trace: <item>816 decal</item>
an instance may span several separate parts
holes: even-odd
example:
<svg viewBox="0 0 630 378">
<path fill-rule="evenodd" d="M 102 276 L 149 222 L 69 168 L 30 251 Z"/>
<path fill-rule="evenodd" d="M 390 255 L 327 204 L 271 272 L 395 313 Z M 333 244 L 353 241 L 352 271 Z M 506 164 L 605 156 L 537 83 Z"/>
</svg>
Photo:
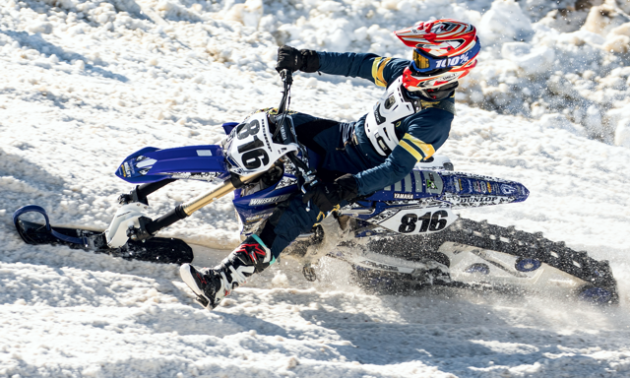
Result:
<svg viewBox="0 0 630 378">
<path fill-rule="evenodd" d="M 253 140 L 238 146 L 237 151 L 241 154 L 241 160 L 244 167 L 250 170 L 256 169 L 269 163 L 269 157 L 266 151 L 260 147 L 265 147 L 264 142 L 256 136 L 260 130 L 260 123 L 257 119 L 253 119 L 249 123 L 239 126 L 237 130 L 237 140 L 243 140 L 253 135 Z"/>
<path fill-rule="evenodd" d="M 403 233 L 411 233 L 415 231 L 419 233 L 423 233 L 429 231 L 439 231 L 445 228 L 447 225 L 448 212 L 444 210 L 433 212 L 428 212 L 419 217 L 414 213 L 408 213 L 401 218 L 401 223 L 398 229 L 398 232 Z"/>
</svg>

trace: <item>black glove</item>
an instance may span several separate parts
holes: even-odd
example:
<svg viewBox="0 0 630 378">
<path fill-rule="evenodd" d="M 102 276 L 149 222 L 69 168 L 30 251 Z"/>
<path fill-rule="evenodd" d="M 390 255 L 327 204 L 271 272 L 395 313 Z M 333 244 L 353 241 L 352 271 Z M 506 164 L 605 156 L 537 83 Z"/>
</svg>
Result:
<svg viewBox="0 0 630 378">
<path fill-rule="evenodd" d="M 332 183 L 325 183 L 317 185 L 305 194 L 302 201 L 305 203 L 312 199 L 314 203 L 322 212 L 327 213 L 344 200 L 351 201 L 357 197 L 358 191 L 358 186 L 356 180 L 352 174 L 347 174 L 338 178 Z"/>
<path fill-rule="evenodd" d="M 284 45 L 278 49 L 278 53 L 276 69 L 279 73 L 283 69 L 289 69 L 292 73 L 298 70 L 309 73 L 316 72 L 319 68 L 319 57 L 316 51 L 312 50 L 298 50 L 288 45 Z"/>
</svg>

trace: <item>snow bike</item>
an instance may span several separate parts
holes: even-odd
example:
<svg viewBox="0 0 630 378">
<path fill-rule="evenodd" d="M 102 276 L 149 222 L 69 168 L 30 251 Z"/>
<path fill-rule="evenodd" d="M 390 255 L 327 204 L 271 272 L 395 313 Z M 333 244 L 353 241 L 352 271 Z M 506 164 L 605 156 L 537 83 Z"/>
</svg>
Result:
<svg viewBox="0 0 630 378">
<path fill-rule="evenodd" d="M 379 292 L 400 292 L 431 285 L 438 285 L 497 290 L 549 292 L 556 289 L 596 303 L 614 304 L 618 302 L 617 286 L 607 261 L 597 261 L 560 243 L 554 243 L 538 235 L 459 218 L 453 211 L 457 209 L 524 202 L 530 193 L 518 182 L 454 171 L 449 158 L 437 156 L 418 163 L 413 171 L 401 181 L 350 204 L 329 215 L 308 234 L 300 236 L 282 255 L 296 259 L 302 264 L 305 278 L 311 281 L 317 279 L 315 265 L 321 257 L 329 255 L 352 264 L 359 283 Z M 158 231 L 187 217 L 221 197 L 234 193 L 233 201 L 244 237 L 270 216 L 278 204 L 317 183 L 317 173 L 308 166 L 306 149 L 298 142 L 291 117 L 287 117 L 292 76 L 288 69 L 280 73 L 285 87 L 278 112 L 258 111 L 240 123 L 225 123 L 223 127 L 227 136 L 220 145 L 204 145 L 165 149 L 146 147 L 126 157 L 115 173 L 118 177 L 137 186 L 129 193 L 119 196 L 120 207 L 107 230 L 102 232 L 51 227 L 44 210 L 37 206 L 26 206 L 13 214 L 16 227 L 24 241 L 33 244 L 63 244 L 132 259 L 179 264 L 192 262 L 194 256 L 191 248 L 182 240 L 156 237 Z M 150 194 L 179 179 L 201 180 L 220 184 L 206 193 L 181 204 L 156 220 L 145 216 Z M 22 215 L 34 212 L 44 215 L 44 224 L 26 220 Z"/>
</svg>

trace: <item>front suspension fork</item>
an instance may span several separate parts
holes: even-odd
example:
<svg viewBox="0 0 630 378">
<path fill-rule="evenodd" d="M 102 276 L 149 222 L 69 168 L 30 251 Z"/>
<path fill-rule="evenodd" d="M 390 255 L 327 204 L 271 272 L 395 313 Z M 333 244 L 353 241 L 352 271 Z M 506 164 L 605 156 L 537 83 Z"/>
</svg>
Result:
<svg viewBox="0 0 630 378">
<path fill-rule="evenodd" d="M 141 204 L 148 205 L 147 196 L 176 180 L 168 179 L 153 183 L 140 185 L 128 194 L 124 194 L 119 197 L 119 202 L 124 205 L 117 213 L 105 234 L 107 243 L 110 248 L 120 248 L 130 239 L 136 241 L 142 241 L 150 238 L 160 230 L 191 215 L 196 211 L 206 206 L 263 175 L 266 172 L 259 172 L 243 177 L 233 175 L 218 186 L 213 189 L 177 206 L 166 214 L 154 220 L 143 215 L 131 205 L 135 203 L 137 208 Z"/>
</svg>

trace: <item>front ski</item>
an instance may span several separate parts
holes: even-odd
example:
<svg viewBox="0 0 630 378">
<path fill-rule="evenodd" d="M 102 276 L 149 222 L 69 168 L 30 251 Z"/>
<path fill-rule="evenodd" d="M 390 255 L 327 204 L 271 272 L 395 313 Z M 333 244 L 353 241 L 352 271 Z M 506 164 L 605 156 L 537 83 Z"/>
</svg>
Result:
<svg viewBox="0 0 630 378">
<path fill-rule="evenodd" d="M 193 249 L 180 239 L 157 237 L 153 237 L 142 242 L 137 242 L 130 240 L 122 248 L 109 248 L 105 240 L 104 232 L 75 228 L 52 227 L 44 209 L 38 206 L 27 206 L 17 210 L 14 214 L 13 218 L 16 229 L 21 238 L 28 244 L 37 245 L 45 244 L 52 245 L 64 245 L 74 249 L 79 249 L 101 253 L 130 260 L 136 260 L 160 263 L 171 263 L 178 264 L 191 263 L 193 259 Z M 35 222 L 23 219 L 25 215 L 31 213 L 40 214 L 44 219 L 44 223 Z"/>
</svg>

